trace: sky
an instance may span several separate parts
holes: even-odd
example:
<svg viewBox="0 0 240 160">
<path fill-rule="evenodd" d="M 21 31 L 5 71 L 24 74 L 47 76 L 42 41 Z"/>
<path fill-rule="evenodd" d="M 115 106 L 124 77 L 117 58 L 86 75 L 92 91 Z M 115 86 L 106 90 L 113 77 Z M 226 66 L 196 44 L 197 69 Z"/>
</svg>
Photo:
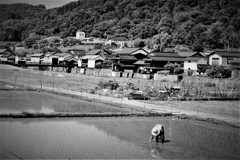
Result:
<svg viewBox="0 0 240 160">
<path fill-rule="evenodd" d="M 63 6 L 63 5 L 68 3 L 72 1 L 78 1 L 76 0 L 0 0 L 0 4 L 5 4 L 20 3 L 25 3 L 34 5 L 43 4 L 45 5 L 47 9 L 58 7 Z"/>
</svg>

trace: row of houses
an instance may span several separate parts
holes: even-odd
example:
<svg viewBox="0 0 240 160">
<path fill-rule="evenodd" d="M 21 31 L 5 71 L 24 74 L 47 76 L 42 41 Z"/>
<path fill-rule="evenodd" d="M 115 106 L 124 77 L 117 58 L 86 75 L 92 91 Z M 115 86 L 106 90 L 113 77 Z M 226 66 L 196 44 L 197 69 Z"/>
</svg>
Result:
<svg viewBox="0 0 240 160">
<path fill-rule="evenodd" d="M 235 65 L 239 65 L 240 59 L 240 52 L 214 51 L 206 53 L 194 52 L 181 52 L 175 53 L 154 51 L 150 52 L 142 48 L 123 48 L 112 51 L 105 49 L 94 49 L 87 52 L 83 50 L 79 49 L 74 49 L 66 51 L 63 53 L 34 53 L 26 54 L 26 52 L 21 52 L 13 51 L 5 49 L 0 49 L 0 59 L 1 63 L 28 64 L 38 64 L 61 65 L 69 65 L 81 68 L 98 68 L 104 66 L 108 61 L 108 66 L 114 71 L 128 72 L 139 73 L 155 73 L 159 71 L 164 69 L 164 66 L 168 63 L 172 63 L 183 64 L 183 69 L 186 71 L 191 70 L 196 73 L 199 67 L 203 66 L 214 65 L 230 66 Z"/>
<path fill-rule="evenodd" d="M 76 65 L 77 67 L 78 58 L 79 57 L 74 54 L 70 53 L 67 52 L 65 53 L 54 53 L 49 52 L 45 54 L 36 52 L 36 53 L 30 51 L 30 53 L 29 54 L 29 50 L 24 52 L 12 51 L 8 49 L 0 49 L 0 61 L 1 63 L 16 64 L 37 64 L 56 65 Z"/>
<path fill-rule="evenodd" d="M 117 71 L 139 73 L 143 72 L 146 73 L 155 73 L 161 70 L 164 70 L 164 66 L 169 63 L 173 63 L 182 64 L 183 68 L 186 72 L 190 70 L 197 74 L 199 67 L 209 66 L 211 65 L 232 66 L 232 65 L 239 66 L 240 58 L 240 52 L 236 52 L 216 51 L 206 53 L 194 52 L 184 52 L 172 53 L 155 51 L 149 52 L 141 48 L 124 48 L 116 51 L 112 54 L 107 52 L 103 50 L 93 50 L 85 54 L 88 54 L 78 59 L 78 67 L 85 68 L 85 67 L 90 68 L 94 68 L 100 64 L 107 60 L 111 60 L 111 68 L 113 71 Z"/>
</svg>

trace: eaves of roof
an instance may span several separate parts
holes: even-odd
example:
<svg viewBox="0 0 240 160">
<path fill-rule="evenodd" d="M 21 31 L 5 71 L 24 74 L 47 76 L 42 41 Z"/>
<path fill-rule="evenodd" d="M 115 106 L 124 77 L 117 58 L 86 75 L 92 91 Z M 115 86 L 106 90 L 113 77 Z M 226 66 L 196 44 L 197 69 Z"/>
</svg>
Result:
<svg viewBox="0 0 240 160">
<path fill-rule="evenodd" d="M 149 57 L 151 58 L 142 59 L 145 61 L 162 61 L 177 62 L 183 62 L 184 60 L 184 58 L 182 57 L 177 57 L 179 58 L 175 57 Z"/>
</svg>

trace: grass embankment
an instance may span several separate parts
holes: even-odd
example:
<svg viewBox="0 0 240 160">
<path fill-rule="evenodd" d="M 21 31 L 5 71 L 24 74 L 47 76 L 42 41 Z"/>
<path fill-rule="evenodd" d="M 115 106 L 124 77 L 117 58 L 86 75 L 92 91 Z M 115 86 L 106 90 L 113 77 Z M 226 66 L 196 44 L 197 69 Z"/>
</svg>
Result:
<svg viewBox="0 0 240 160">
<path fill-rule="evenodd" d="M 8 113 L 0 114 L 0 118 L 47 118 L 66 117 L 70 118 L 73 117 L 148 117 L 161 116 L 165 117 L 168 116 L 172 116 L 172 114 L 170 113 L 159 113 L 149 112 L 131 113 L 35 113 L 27 112 L 24 112 L 20 113 Z"/>
</svg>

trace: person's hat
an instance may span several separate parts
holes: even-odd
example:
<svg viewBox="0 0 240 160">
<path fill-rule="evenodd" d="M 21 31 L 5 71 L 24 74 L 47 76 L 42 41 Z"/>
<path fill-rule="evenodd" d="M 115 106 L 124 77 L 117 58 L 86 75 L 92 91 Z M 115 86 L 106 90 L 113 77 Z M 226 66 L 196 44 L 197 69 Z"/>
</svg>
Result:
<svg viewBox="0 0 240 160">
<path fill-rule="evenodd" d="M 155 136 L 159 135 L 160 133 L 160 129 L 156 127 L 155 126 L 152 130 L 152 135 Z"/>
</svg>

